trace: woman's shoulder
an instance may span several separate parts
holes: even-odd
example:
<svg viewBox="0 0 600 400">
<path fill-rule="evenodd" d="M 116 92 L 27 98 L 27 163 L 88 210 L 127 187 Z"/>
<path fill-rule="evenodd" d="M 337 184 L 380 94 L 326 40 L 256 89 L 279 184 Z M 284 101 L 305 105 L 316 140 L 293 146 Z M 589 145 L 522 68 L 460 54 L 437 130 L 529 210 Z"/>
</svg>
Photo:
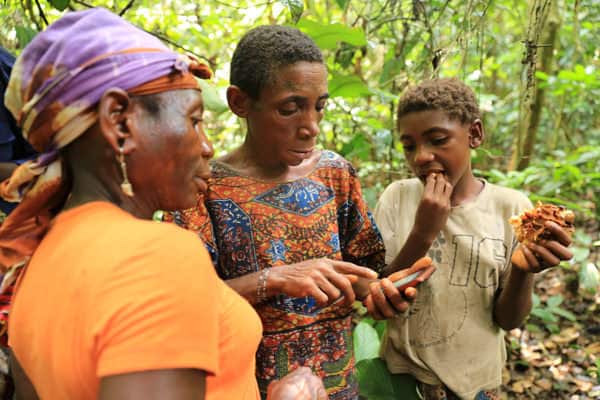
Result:
<svg viewBox="0 0 600 400">
<path fill-rule="evenodd" d="M 137 218 L 114 205 L 102 202 L 88 205 L 86 210 L 82 209 L 79 216 L 73 215 L 76 219 L 72 220 L 71 225 L 80 226 L 84 224 L 83 230 L 96 230 L 96 241 L 103 242 L 98 245 L 109 245 L 110 242 L 117 243 L 119 248 L 149 252 L 155 252 L 181 250 L 185 247 L 196 248 L 203 245 L 195 234 L 172 224 Z"/>
<path fill-rule="evenodd" d="M 356 171 L 353 165 L 341 155 L 333 151 L 329 150 L 322 150 L 318 161 L 316 166 L 316 170 L 321 169 L 330 169 L 347 171 L 351 176 L 356 176 Z"/>
</svg>

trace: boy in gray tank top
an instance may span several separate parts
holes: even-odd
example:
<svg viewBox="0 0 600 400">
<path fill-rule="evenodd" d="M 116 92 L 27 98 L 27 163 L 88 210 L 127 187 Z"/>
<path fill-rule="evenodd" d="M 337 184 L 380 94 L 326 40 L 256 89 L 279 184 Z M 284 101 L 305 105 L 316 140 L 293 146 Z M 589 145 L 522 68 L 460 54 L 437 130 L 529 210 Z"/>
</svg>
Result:
<svg viewBox="0 0 600 400">
<path fill-rule="evenodd" d="M 409 312 L 388 318 L 386 335 L 382 347 L 382 356 L 391 372 L 410 374 L 416 378 L 425 399 L 498 399 L 501 382 L 501 372 L 506 359 L 504 331 L 519 327 L 531 309 L 534 273 L 553 266 L 572 257 L 569 235 L 557 224 L 546 223 L 554 239 L 532 244 L 519 244 L 508 221 L 510 217 L 532 207 L 527 197 L 519 192 L 492 184 L 474 176 L 471 167 L 470 152 L 483 142 L 484 130 L 475 96 L 470 88 L 456 79 L 434 79 L 409 89 L 400 100 L 398 112 L 398 129 L 405 156 L 415 178 L 393 182 L 382 194 L 375 211 L 375 218 L 386 245 L 386 274 L 409 267 L 417 259 L 427 254 L 437 266 L 437 272 L 420 285 L 418 294 Z"/>
</svg>

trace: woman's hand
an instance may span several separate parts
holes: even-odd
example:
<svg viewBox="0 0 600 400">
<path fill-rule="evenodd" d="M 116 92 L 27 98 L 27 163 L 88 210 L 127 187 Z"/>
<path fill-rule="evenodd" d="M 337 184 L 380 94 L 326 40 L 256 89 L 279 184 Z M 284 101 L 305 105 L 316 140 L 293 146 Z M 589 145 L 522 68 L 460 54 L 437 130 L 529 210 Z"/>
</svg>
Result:
<svg viewBox="0 0 600 400">
<path fill-rule="evenodd" d="M 556 266 L 562 261 L 568 260 L 572 258 L 573 254 L 567 247 L 572 243 L 569 234 L 562 229 L 559 225 L 550 221 L 546 221 L 545 226 L 552 234 L 554 240 L 543 240 L 536 243 L 531 243 L 521 244 L 514 252 L 511 259 L 512 264 L 523 272 L 536 273 L 548 268 Z"/>
<path fill-rule="evenodd" d="M 328 398 L 322 380 L 318 377 L 307 367 L 300 367 L 284 377 L 280 380 L 272 382 L 268 387 L 267 400 L 325 400 Z"/>
<path fill-rule="evenodd" d="M 377 278 L 377 273 L 368 268 L 359 266 L 349 262 L 334 260 L 324 258 L 310 260 L 288 265 L 274 267 L 270 270 L 268 289 L 269 296 L 282 293 L 292 297 L 299 297 L 312 296 L 320 306 L 325 306 L 344 296 L 345 304 L 352 304 L 355 299 L 355 294 L 352 288 L 352 282 L 359 278 L 373 279 Z"/>
</svg>

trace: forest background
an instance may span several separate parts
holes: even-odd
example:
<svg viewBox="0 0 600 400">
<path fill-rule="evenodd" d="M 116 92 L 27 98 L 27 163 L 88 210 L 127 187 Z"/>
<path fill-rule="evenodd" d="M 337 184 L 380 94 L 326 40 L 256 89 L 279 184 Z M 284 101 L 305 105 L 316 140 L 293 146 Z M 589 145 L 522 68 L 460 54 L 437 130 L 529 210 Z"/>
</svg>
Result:
<svg viewBox="0 0 600 400">
<path fill-rule="evenodd" d="M 323 50 L 328 63 L 330 100 L 321 127 L 320 144 L 343 155 L 357 167 L 369 205 L 374 206 L 379 194 L 391 181 L 410 176 L 396 135 L 394 113 L 399 97 L 408 85 L 433 76 L 458 77 L 474 88 L 481 106 L 486 134 L 485 145 L 472 153 L 475 172 L 489 181 L 524 191 L 534 202 L 538 200 L 567 206 L 576 212 L 575 259 L 537 277 L 533 311 L 523 327 L 507 333 L 509 359 L 503 380 L 506 398 L 567 399 L 600 398 L 600 279 L 598 269 L 600 254 L 600 112 L 600 0 L 428 0 L 213 0 L 199 1 L 167 0 L 0 0 L 0 44 L 16 55 L 41 30 L 65 12 L 96 6 L 106 7 L 179 50 L 195 54 L 209 63 L 216 75 L 204 90 L 207 107 L 206 128 L 219 156 L 242 141 L 244 127 L 228 110 L 223 95 L 228 83 L 229 61 L 236 43 L 249 28 L 262 24 L 288 24 L 296 26 L 312 37 Z M 416 397 L 412 382 L 390 376 L 376 353 L 384 326 L 360 315 L 359 309 L 354 338 L 362 397 L 375 400 Z"/>
</svg>

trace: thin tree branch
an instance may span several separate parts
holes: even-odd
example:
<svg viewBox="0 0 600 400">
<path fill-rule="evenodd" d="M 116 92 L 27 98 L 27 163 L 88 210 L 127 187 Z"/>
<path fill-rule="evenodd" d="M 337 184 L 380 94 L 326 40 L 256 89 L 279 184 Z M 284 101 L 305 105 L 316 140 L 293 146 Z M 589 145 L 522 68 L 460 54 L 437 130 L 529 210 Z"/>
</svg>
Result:
<svg viewBox="0 0 600 400">
<path fill-rule="evenodd" d="M 129 0 L 129 1 L 125 7 L 119 12 L 119 16 L 121 16 L 121 17 L 130 9 L 133 4 L 135 0 Z"/>
<path fill-rule="evenodd" d="M 139 28 L 141 29 L 148 33 L 169 44 L 177 48 L 193 55 L 208 62 L 212 69 L 213 66 L 211 60 L 205 56 L 194 52 L 180 45 L 169 38 L 161 34 L 154 32 L 149 31 L 143 28 Z"/>
<path fill-rule="evenodd" d="M 82 0 L 71 0 L 74 2 L 82 5 L 88 8 L 94 8 L 95 6 L 85 2 Z"/>
<path fill-rule="evenodd" d="M 44 22 L 47 27 L 49 24 L 47 19 L 45 15 L 39 2 L 39 0 L 35 0 L 36 5 L 38 9 L 40 16 Z"/>
</svg>

